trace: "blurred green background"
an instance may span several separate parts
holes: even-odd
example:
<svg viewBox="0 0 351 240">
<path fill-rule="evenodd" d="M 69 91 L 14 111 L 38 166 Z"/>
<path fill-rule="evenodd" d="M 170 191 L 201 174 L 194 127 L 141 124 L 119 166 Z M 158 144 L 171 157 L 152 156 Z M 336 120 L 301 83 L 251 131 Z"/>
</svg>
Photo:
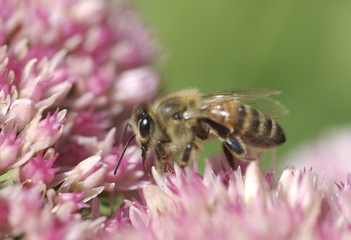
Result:
<svg viewBox="0 0 351 240">
<path fill-rule="evenodd" d="M 237 88 L 269 88 L 281 90 L 284 94 L 274 97 L 288 107 L 290 114 L 278 120 L 285 129 L 288 142 L 278 150 L 279 159 L 306 140 L 316 138 L 323 132 L 335 126 L 350 124 L 351 116 L 351 106 L 350 102 L 351 82 L 351 1 L 301 0 L 272 1 L 252 0 L 219 0 L 215 1 L 195 0 L 134 0 L 133 3 L 156 33 L 157 37 L 163 48 L 164 56 L 161 62 L 160 70 L 164 77 L 163 90 L 168 91 L 191 87 L 197 87 L 203 92 L 219 91 Z M 207 148 L 205 154 L 219 150 L 218 147 Z"/>
</svg>

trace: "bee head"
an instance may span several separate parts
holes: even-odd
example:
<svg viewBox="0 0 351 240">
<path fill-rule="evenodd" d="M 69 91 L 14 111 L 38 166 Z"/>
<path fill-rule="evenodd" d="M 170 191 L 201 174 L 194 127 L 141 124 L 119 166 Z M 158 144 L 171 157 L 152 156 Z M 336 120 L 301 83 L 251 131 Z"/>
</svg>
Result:
<svg viewBox="0 0 351 240">
<path fill-rule="evenodd" d="M 128 126 L 131 126 L 135 134 L 131 136 L 124 147 L 119 160 L 114 171 L 115 175 L 117 171 L 123 157 L 127 148 L 131 142 L 135 137 L 140 144 L 141 145 L 143 162 L 144 170 L 146 173 L 146 156 L 151 137 L 152 137 L 154 128 L 154 122 L 147 112 L 147 105 L 141 105 L 136 107 L 133 111 L 131 122 L 126 125 L 126 130 Z"/>
<path fill-rule="evenodd" d="M 140 105 L 134 109 L 132 119 L 132 127 L 141 146 L 142 150 L 142 157 L 145 158 L 148 147 L 150 140 L 152 137 L 154 129 L 154 121 L 150 115 L 148 113 L 148 106 L 146 105 Z"/>
</svg>

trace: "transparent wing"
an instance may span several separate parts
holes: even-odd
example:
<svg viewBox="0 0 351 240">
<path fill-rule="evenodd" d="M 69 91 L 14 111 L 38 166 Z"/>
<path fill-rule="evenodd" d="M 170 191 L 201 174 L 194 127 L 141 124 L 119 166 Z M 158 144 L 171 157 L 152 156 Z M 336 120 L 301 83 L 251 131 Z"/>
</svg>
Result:
<svg viewBox="0 0 351 240">
<path fill-rule="evenodd" d="M 282 104 L 278 101 L 271 98 L 266 97 L 262 97 L 262 98 L 243 100 L 241 102 L 261 111 L 269 116 L 273 118 L 279 118 L 288 114 L 289 110 Z"/>
<path fill-rule="evenodd" d="M 282 92 L 275 90 L 261 88 L 263 89 L 240 89 L 228 91 L 206 94 L 202 96 L 203 101 L 202 105 L 202 109 L 213 108 L 214 105 L 219 105 L 222 103 L 229 101 L 238 101 L 242 103 L 250 106 L 264 113 L 273 118 L 278 118 L 283 116 L 289 113 L 288 109 L 282 104 L 278 101 L 271 98 L 268 96 L 280 94 Z M 225 112 L 218 112 L 221 114 L 230 114 Z M 195 113 L 192 114 L 196 115 Z"/>
<path fill-rule="evenodd" d="M 251 99 L 267 97 L 272 95 L 276 95 L 281 93 L 280 91 L 271 89 L 263 88 L 257 88 L 253 89 L 241 89 L 231 90 L 219 92 L 211 93 L 202 95 L 202 98 L 205 99 L 215 98 L 220 99 L 229 99 L 238 100 Z"/>
</svg>

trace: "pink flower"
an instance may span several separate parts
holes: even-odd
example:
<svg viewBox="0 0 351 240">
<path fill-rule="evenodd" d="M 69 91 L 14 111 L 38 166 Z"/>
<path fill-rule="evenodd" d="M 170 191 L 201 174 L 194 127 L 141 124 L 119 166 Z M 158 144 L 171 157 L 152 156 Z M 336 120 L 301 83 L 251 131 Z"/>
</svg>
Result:
<svg viewBox="0 0 351 240">
<path fill-rule="evenodd" d="M 223 181 L 223 176 L 214 174 L 208 165 L 204 177 L 191 170 L 184 172 L 176 167 L 176 173 L 163 175 L 153 172 L 157 185 L 148 185 L 143 188 L 143 194 L 146 205 L 128 202 L 131 223 L 134 228 L 129 230 L 134 234 L 129 233 L 124 236 L 134 235 L 135 239 L 212 239 L 216 238 L 223 239 L 332 239 L 347 238 L 351 236 L 348 220 L 350 216 L 348 210 L 340 211 L 351 203 L 349 199 L 349 183 L 339 188 L 332 182 L 309 171 L 301 171 L 287 168 L 275 184 L 269 184 L 257 163 L 251 163 L 247 169 L 244 177 L 239 170 L 231 173 L 225 173 L 227 181 Z"/>
<path fill-rule="evenodd" d="M 44 158 L 41 154 L 31 159 L 24 165 L 20 171 L 19 176 L 21 182 L 26 184 L 28 186 L 33 186 L 41 184 L 49 185 L 54 179 L 56 172 L 60 169 L 56 168 L 53 168 L 53 165 L 57 158 L 57 154 L 56 156 L 52 156 L 48 159 Z"/>
<path fill-rule="evenodd" d="M 116 89 L 117 91 L 115 95 L 116 96 L 116 100 L 121 101 L 130 105 L 134 105 L 142 103 L 143 101 L 150 100 L 150 97 L 154 95 L 152 94 L 157 91 L 159 83 L 159 78 L 151 69 L 147 68 L 141 68 L 137 69 L 126 71 L 120 76 L 120 80 L 116 84 Z"/>
<path fill-rule="evenodd" d="M 66 172 L 62 174 L 63 176 L 61 177 L 63 182 L 58 192 L 81 191 L 87 191 L 90 193 L 97 195 L 102 192 L 106 188 L 113 189 L 114 183 L 104 183 L 104 180 L 107 174 L 108 170 L 108 166 L 101 161 L 101 156 L 93 156 L 84 160 L 71 170 Z"/>
<path fill-rule="evenodd" d="M 38 114 L 25 131 L 26 131 L 26 136 L 25 140 L 30 147 L 34 152 L 47 148 L 51 146 L 58 140 L 61 135 L 63 131 L 63 124 L 66 113 L 66 109 L 59 112 L 57 110 L 51 117 L 50 113 L 44 120 L 40 120 L 42 114 Z"/>
<path fill-rule="evenodd" d="M 22 139 L 20 138 L 16 139 L 16 130 L 9 132 L 8 132 L 3 128 L 2 127 L 0 134 L 0 172 L 3 172 L 11 169 L 16 162 L 18 153 L 19 153 L 20 147 L 22 143 Z"/>
<path fill-rule="evenodd" d="M 87 136 L 91 136 L 104 137 L 102 136 L 98 136 L 103 132 L 106 127 L 106 123 L 104 123 L 104 119 L 108 116 L 108 112 L 102 112 L 96 113 L 95 114 L 93 109 L 88 109 L 90 110 L 83 111 L 76 115 L 74 118 L 72 126 L 68 126 L 72 128 L 72 134 L 75 135 Z"/>
<path fill-rule="evenodd" d="M 337 182 L 341 181 L 346 182 L 346 176 L 350 171 L 350 155 L 348 150 L 351 149 L 351 127 L 341 127 L 325 134 L 316 141 L 304 144 L 289 155 L 285 161 L 285 163 L 290 164 L 299 168 L 312 168 L 316 172 L 329 178 Z"/>
<path fill-rule="evenodd" d="M 113 232 L 117 231 L 122 230 L 125 228 L 130 227 L 130 220 L 128 216 L 129 207 L 126 205 L 123 207 L 119 208 L 117 212 L 114 216 L 110 218 L 104 223 L 105 227 L 105 230 L 108 232 Z"/>
<path fill-rule="evenodd" d="M 78 212 L 76 211 L 83 208 L 87 208 L 90 206 L 82 201 L 88 201 L 83 198 L 87 195 L 86 194 L 85 192 L 76 193 L 72 192 L 74 193 L 62 193 L 58 195 L 57 196 L 53 195 L 54 199 L 53 200 L 55 205 L 58 206 L 68 204 L 70 205 L 71 209 L 70 213 L 73 213 L 71 214 Z"/>
<path fill-rule="evenodd" d="M 31 1 L 4 0 L 0 10 L 0 145 L 0 173 L 15 169 L 12 177 L 16 184 L 0 190 L 0 201 L 3 211 L 0 217 L 0 227 L 8 238 L 20 236 L 26 239 L 42 239 L 55 238 L 88 239 L 94 234 L 104 236 L 104 217 L 93 220 L 84 220 L 78 209 L 87 208 L 93 212 L 91 216 L 99 216 L 88 201 L 99 202 L 103 191 L 116 195 L 121 192 L 134 192 L 129 195 L 137 195 L 136 189 L 146 183 L 148 178 L 142 170 L 140 156 L 132 145 L 133 153 L 127 153 L 120 173 L 115 176 L 113 170 L 120 154 L 121 148 L 116 140 L 123 130 L 122 126 L 131 110 L 131 104 L 153 98 L 158 90 L 159 78 L 157 73 L 150 67 L 155 59 L 157 46 L 153 39 L 152 33 L 128 4 L 122 1 L 104 1 L 96 0 Z M 107 222 L 111 228 L 124 225 L 130 225 L 128 216 L 117 215 L 117 223 L 112 218 Z M 124 79 L 134 80 L 133 86 L 126 85 Z M 121 183 L 115 189 L 116 181 Z M 136 99 L 135 91 L 140 91 Z M 19 183 L 23 184 L 27 188 L 20 187 Z"/>
<path fill-rule="evenodd" d="M 28 144 L 33 145 L 32 151 L 44 150 L 58 142 L 56 150 L 66 155 L 80 155 L 78 162 L 91 155 L 88 149 L 92 146 L 87 146 L 76 140 L 88 136 L 95 136 L 100 140 L 104 138 L 112 126 L 116 125 L 116 117 L 122 122 L 127 117 L 118 117 L 124 111 L 130 111 L 130 105 L 127 106 L 125 101 L 118 97 L 118 83 L 126 70 L 133 71 L 140 69 L 147 69 L 147 77 L 142 77 L 136 86 L 145 86 L 145 81 L 150 89 L 139 97 L 139 101 L 153 97 L 157 92 L 158 78 L 156 73 L 148 66 L 154 60 L 156 46 L 151 33 L 134 12 L 126 3 L 121 1 L 110 3 L 98 0 L 83 1 L 79 0 L 72 1 L 66 0 L 53 3 L 45 0 L 39 3 L 35 1 L 27 1 L 23 3 L 12 0 L 6 0 L 0 12 L 0 17 L 2 24 L 0 28 L 0 45 L 6 43 L 8 47 L 1 47 L 0 56 L 0 80 L 2 92 L 0 96 L 4 105 L 1 109 L 0 116 L 1 123 L 5 123 L 8 129 L 16 127 L 20 131 L 26 131 L 21 135 L 26 135 L 25 150 L 29 151 Z M 61 111 L 66 110 L 67 114 L 64 128 L 60 128 L 51 121 L 47 121 L 45 125 L 41 118 L 43 111 L 52 115 L 57 106 Z M 57 164 L 68 162 L 59 157 Z M 46 134 L 40 135 L 35 133 L 45 129 Z M 124 99 L 133 99 L 124 93 Z M 48 135 L 52 139 L 45 139 Z"/>
<path fill-rule="evenodd" d="M 135 190 L 149 183 L 149 178 L 145 174 L 144 170 L 141 163 L 141 154 L 139 148 L 134 146 L 130 146 L 127 150 L 120 165 L 116 175 L 114 173 L 114 169 L 122 151 L 122 147 L 118 149 L 118 154 L 114 155 L 107 156 L 104 161 L 109 165 L 109 171 L 106 180 L 110 182 L 116 182 L 115 189 L 121 191 L 126 191 Z"/>
<path fill-rule="evenodd" d="M 24 98 L 20 98 L 22 99 L 17 99 L 14 101 L 12 103 L 9 110 L 9 113 L 5 122 L 7 128 L 15 128 L 19 131 L 22 131 L 30 122 L 33 119 L 35 111 L 35 107 L 34 102 L 30 99 Z"/>
<path fill-rule="evenodd" d="M 74 239 L 88 239 L 95 233 L 98 231 L 98 227 L 102 227 L 103 218 L 92 220 L 83 220 L 79 214 L 75 213 L 71 210 L 73 206 L 69 201 L 58 203 L 54 206 L 47 205 L 44 198 L 43 200 L 41 191 L 37 188 L 25 189 L 18 185 L 14 185 L 1 189 L 0 190 L 0 205 L 3 206 L 0 217 L 1 220 L 0 225 L 1 231 L 0 235 L 2 238 L 9 237 L 23 237 L 26 239 L 59 239 L 71 237 Z"/>
</svg>

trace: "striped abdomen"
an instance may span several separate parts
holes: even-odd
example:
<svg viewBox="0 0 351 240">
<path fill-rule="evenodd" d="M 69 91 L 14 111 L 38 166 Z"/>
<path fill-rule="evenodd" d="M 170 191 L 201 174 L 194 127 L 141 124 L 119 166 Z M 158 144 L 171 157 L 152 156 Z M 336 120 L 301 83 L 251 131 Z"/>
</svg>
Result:
<svg viewBox="0 0 351 240">
<path fill-rule="evenodd" d="M 270 148 L 276 146 L 285 142 L 285 136 L 283 130 L 279 124 L 271 118 L 263 113 L 247 105 L 242 104 L 238 102 L 236 110 L 237 117 L 234 126 L 234 135 L 240 136 L 244 143 L 257 147 L 262 148 Z"/>
<path fill-rule="evenodd" d="M 285 135 L 280 125 L 271 118 L 260 111 L 234 100 L 229 100 L 225 101 L 221 100 L 216 101 L 212 100 L 211 104 L 204 108 L 203 111 L 204 121 L 217 130 L 219 136 L 223 138 L 231 132 L 233 132 L 234 136 L 239 136 L 245 144 L 261 148 L 270 148 L 276 146 L 285 142 Z"/>
</svg>

